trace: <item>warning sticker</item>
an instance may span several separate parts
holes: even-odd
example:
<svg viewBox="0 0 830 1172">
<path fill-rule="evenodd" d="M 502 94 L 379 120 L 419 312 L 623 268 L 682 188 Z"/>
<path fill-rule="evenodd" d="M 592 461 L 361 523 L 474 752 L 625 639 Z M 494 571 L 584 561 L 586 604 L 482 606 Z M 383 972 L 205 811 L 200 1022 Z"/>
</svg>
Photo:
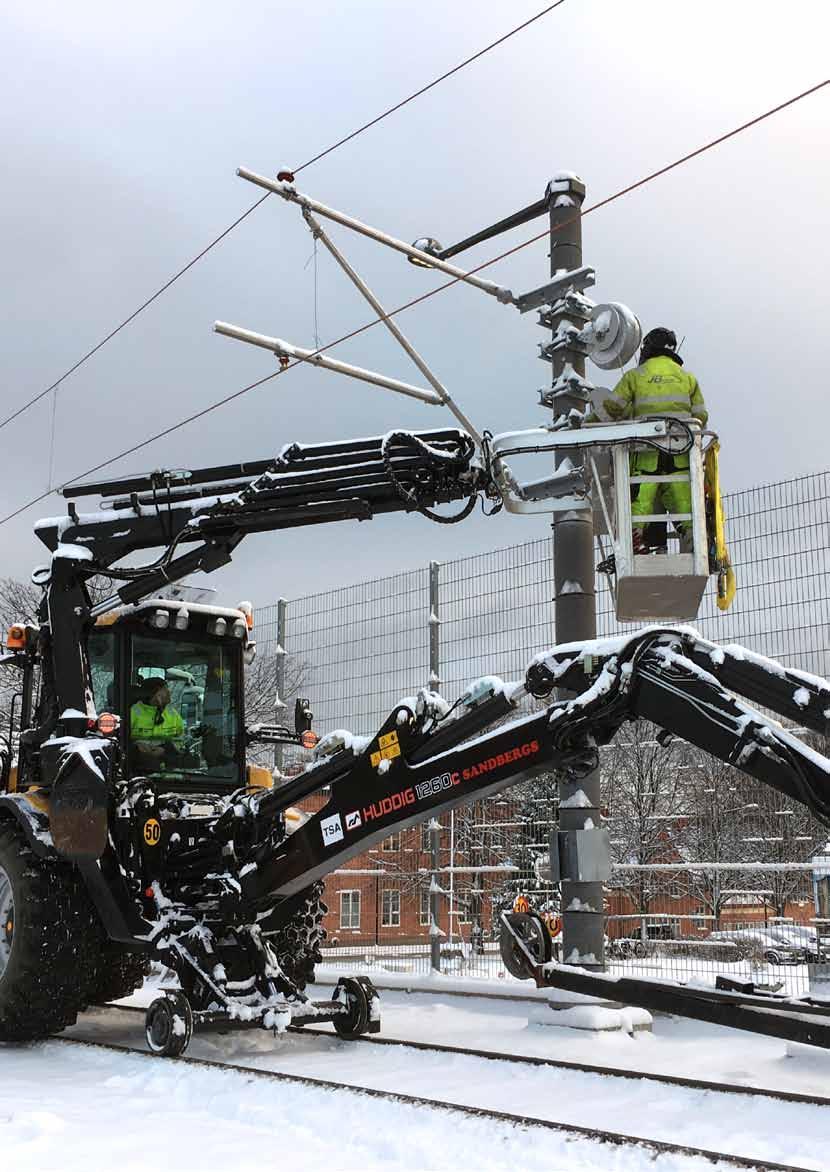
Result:
<svg viewBox="0 0 830 1172">
<path fill-rule="evenodd" d="M 374 752 L 370 755 L 370 761 L 373 768 L 377 768 L 383 760 L 391 760 L 400 756 L 401 752 L 398 735 L 395 730 L 383 735 L 378 738 L 378 751 Z"/>
</svg>

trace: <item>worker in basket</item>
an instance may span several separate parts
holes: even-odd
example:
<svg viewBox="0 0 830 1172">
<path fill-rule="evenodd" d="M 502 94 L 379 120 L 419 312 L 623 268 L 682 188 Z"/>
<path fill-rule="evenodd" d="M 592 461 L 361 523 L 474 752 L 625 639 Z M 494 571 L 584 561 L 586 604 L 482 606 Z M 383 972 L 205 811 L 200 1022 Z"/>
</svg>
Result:
<svg viewBox="0 0 830 1172">
<path fill-rule="evenodd" d="M 171 695 L 165 679 L 161 677 L 151 677 L 142 681 L 140 699 L 130 708 L 130 732 L 137 764 L 143 769 L 157 771 L 171 755 L 182 752 L 185 735 L 185 724 L 181 715 L 171 704 Z"/>
<path fill-rule="evenodd" d="M 612 397 L 602 403 L 611 420 L 633 419 L 654 415 L 696 417 L 705 427 L 709 416 L 695 375 L 682 369 L 683 361 L 677 353 L 677 340 L 674 332 L 664 327 L 656 327 L 643 338 L 638 367 L 626 373 L 614 389 Z M 666 526 L 658 523 L 650 525 L 636 518 L 655 514 L 657 505 L 670 514 L 690 514 L 692 508 L 691 489 L 688 477 L 682 480 L 642 483 L 632 486 L 633 546 L 635 554 L 666 551 Z M 689 456 L 654 450 L 632 453 L 630 470 L 633 475 L 666 475 L 689 470 Z M 672 523 L 681 540 L 681 549 L 691 548 L 691 521 L 677 520 Z"/>
</svg>

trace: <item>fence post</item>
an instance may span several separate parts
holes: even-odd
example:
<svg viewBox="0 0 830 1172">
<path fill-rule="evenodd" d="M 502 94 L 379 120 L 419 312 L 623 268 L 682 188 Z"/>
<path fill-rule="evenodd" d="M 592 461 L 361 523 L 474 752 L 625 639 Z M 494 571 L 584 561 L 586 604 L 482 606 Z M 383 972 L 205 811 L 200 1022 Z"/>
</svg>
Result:
<svg viewBox="0 0 830 1172">
<path fill-rule="evenodd" d="M 277 604 L 277 645 L 275 653 L 276 657 L 276 688 L 274 704 L 275 712 L 275 724 L 281 723 L 284 719 L 283 712 L 286 707 L 284 699 L 286 658 L 287 653 L 285 649 L 287 613 L 287 599 L 279 598 Z M 278 743 L 274 748 L 273 764 L 275 772 L 281 772 L 284 760 L 284 747 Z"/>
<path fill-rule="evenodd" d="M 430 867 L 430 882 L 429 897 L 430 919 L 430 964 L 433 971 L 440 972 L 440 944 L 439 911 L 440 886 L 438 878 L 439 872 L 439 853 L 440 823 L 434 818 L 429 821 Z"/>
<path fill-rule="evenodd" d="M 430 689 L 438 691 L 441 683 L 440 666 L 440 564 L 436 561 L 429 561 L 429 674 L 428 685 Z M 430 962 L 432 970 L 440 972 L 439 894 L 440 886 L 438 877 L 440 861 L 439 855 L 440 823 L 435 819 L 431 819 L 429 826 L 431 865 L 430 897 L 429 901 L 430 913 Z"/>
<path fill-rule="evenodd" d="M 428 621 L 429 629 L 429 687 L 436 691 L 441 683 L 440 670 L 440 564 L 432 560 L 429 564 L 429 604 L 430 608 Z"/>
</svg>

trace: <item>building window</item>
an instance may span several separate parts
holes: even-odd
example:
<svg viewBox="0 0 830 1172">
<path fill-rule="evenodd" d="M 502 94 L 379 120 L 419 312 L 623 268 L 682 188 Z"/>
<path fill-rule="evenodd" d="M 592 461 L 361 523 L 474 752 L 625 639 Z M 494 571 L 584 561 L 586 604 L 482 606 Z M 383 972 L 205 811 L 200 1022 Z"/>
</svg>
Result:
<svg viewBox="0 0 830 1172">
<path fill-rule="evenodd" d="M 360 925 L 360 890 L 342 890 L 340 894 L 340 929 L 358 929 Z"/>
<path fill-rule="evenodd" d="M 431 924 L 430 905 L 430 893 L 428 889 L 420 891 L 420 926 L 427 926 Z"/>
<path fill-rule="evenodd" d="M 383 852 L 397 852 L 400 848 L 400 833 L 396 833 L 383 840 L 381 848 Z"/>
<path fill-rule="evenodd" d="M 382 896 L 382 926 L 387 927 L 396 927 L 400 926 L 400 890 L 384 889 Z"/>
</svg>

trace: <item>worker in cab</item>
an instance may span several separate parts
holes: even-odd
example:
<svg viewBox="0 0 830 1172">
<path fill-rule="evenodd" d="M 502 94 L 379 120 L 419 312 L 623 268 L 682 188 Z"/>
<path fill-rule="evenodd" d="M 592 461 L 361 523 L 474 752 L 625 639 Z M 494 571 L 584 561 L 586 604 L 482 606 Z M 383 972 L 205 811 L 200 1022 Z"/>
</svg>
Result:
<svg viewBox="0 0 830 1172">
<path fill-rule="evenodd" d="M 683 361 L 677 352 L 677 340 L 674 331 L 664 327 L 657 327 L 644 336 L 637 367 L 624 375 L 602 406 L 610 420 L 636 419 L 646 416 L 675 416 L 696 418 L 703 427 L 707 424 L 708 414 L 698 381 L 692 373 L 683 369 Z M 692 505 L 688 454 L 674 454 L 653 449 L 634 453 L 631 458 L 631 475 L 664 476 L 686 472 L 686 478 L 659 482 L 652 481 L 632 485 L 633 544 L 635 554 L 666 551 L 665 524 L 650 525 L 636 519 L 654 516 L 660 510 L 672 514 L 691 514 Z M 671 522 L 681 539 L 681 549 L 689 549 L 691 539 L 691 521 L 683 519 Z"/>
<path fill-rule="evenodd" d="M 140 699 L 130 708 L 130 732 L 137 766 L 150 771 L 159 769 L 171 752 L 179 749 L 185 735 L 185 724 L 181 715 L 171 704 L 171 693 L 163 677 L 150 677 L 142 682 Z"/>
</svg>

